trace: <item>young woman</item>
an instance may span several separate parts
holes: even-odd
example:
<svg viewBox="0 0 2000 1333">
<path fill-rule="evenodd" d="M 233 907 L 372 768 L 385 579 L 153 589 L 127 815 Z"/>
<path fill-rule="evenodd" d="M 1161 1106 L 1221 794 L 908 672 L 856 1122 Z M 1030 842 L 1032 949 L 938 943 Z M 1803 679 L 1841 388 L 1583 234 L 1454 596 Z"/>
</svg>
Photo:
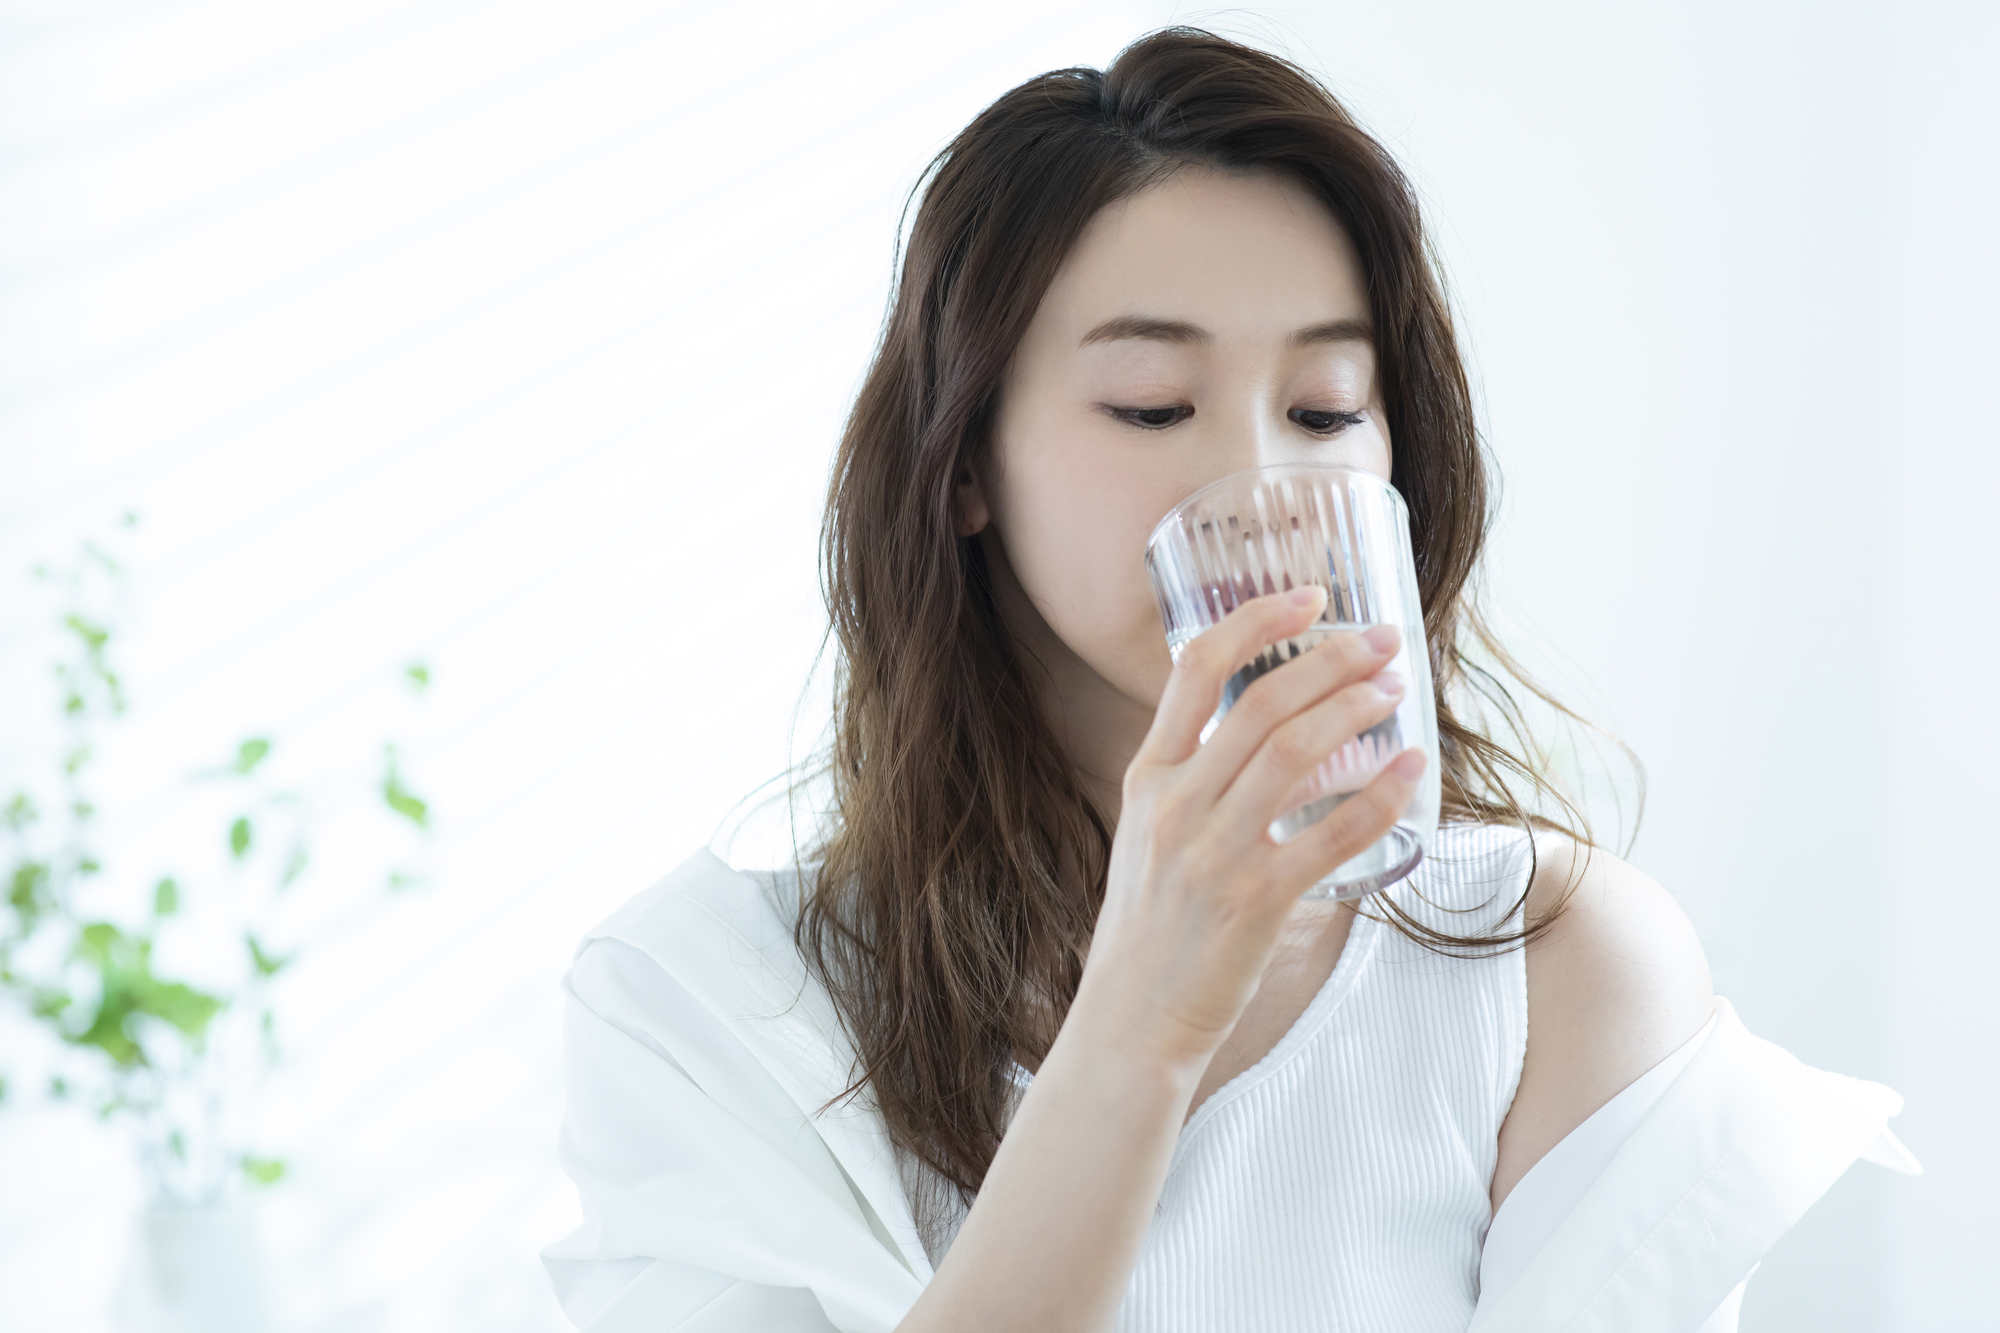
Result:
<svg viewBox="0 0 2000 1333">
<path fill-rule="evenodd" d="M 1067 69 L 1029 81 L 989 106 L 939 158 L 911 232 L 893 310 L 835 464 L 822 551 L 839 657 L 830 817 L 790 873 L 738 872 L 704 849 L 593 932 L 571 969 L 564 1163 L 579 1185 L 587 1223 L 544 1255 L 567 1310 L 582 1327 L 711 1330 L 1724 1329 L 1761 1254 L 1858 1154 L 1909 1165 L 1884 1127 L 1895 1093 L 1807 1068 L 1748 1034 L 1716 996 L 1688 919 L 1651 879 L 1528 807 L 1549 791 L 1532 764 L 1474 726 L 1461 636 L 1486 637 L 1465 599 L 1487 522 L 1485 471 L 1455 339 L 1406 180 L 1327 92 L 1289 63 L 1201 32 L 1175 29 L 1135 43 L 1106 71 Z M 1407 499 L 1437 694 L 1446 824 L 1417 872 L 1356 909 L 1300 895 L 1388 829 L 1416 789 L 1425 755 L 1409 751 L 1321 823 L 1280 846 L 1265 832 L 1284 793 L 1331 751 L 1388 713 L 1405 685 L 1382 670 L 1394 647 L 1345 634 L 1253 683 L 1204 744 L 1197 739 L 1234 670 L 1319 616 L 1323 593 L 1250 600 L 1170 661 L 1141 558 L 1147 531 L 1175 501 L 1224 473 L 1289 460 L 1368 469 Z"/>
</svg>

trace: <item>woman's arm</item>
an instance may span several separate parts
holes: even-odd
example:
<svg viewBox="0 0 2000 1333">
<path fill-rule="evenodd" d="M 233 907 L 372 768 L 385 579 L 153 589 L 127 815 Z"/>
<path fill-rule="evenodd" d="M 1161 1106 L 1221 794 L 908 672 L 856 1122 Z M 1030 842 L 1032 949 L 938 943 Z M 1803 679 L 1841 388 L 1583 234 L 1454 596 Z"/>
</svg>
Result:
<svg viewBox="0 0 2000 1333">
<path fill-rule="evenodd" d="M 1147 737 L 1126 773 L 1105 891 L 1078 994 L 1018 1109 L 949 1252 L 898 1328 L 900 1333 L 999 1331 L 1098 1333 L 1114 1323 L 1198 1080 L 1255 992 L 1291 908 L 1306 888 L 1381 836 L 1408 805 L 1424 760 L 1421 750 L 1407 753 L 1325 818 L 1280 847 L 1266 833 L 1285 795 L 1330 752 L 1393 709 L 1401 683 L 1376 678 L 1396 648 L 1394 633 L 1337 635 L 1250 685 L 1204 744 L 1198 738 L 1228 675 L 1265 645 L 1289 637 L 1320 614 L 1324 589 L 1254 598 L 1190 643 L 1176 663 Z"/>
<path fill-rule="evenodd" d="M 1580 848 L 1568 838 L 1546 834 L 1537 840 L 1538 862 L 1527 905 L 1530 920 L 1546 911 L 1574 880 L 1575 889 L 1549 933 L 1527 947 L 1528 1044 L 1518 1089 L 1501 1132 L 1491 1200 L 1495 1209 L 1538 1160 L 1600 1107 L 1697 1032 L 1713 1011 L 1713 989 L 1704 953 L 1687 915 L 1658 882 L 1602 849 Z"/>
<path fill-rule="evenodd" d="M 1081 1330 L 1108 1327 L 1133 1268 L 1205 1059 L 1169 1059 L 1128 1036 L 1132 1027 L 1118 1019 L 1103 994 L 1081 993 L 1018 1107 L 972 1208 L 936 1274 L 898 1328 L 900 1333 L 928 1330 Z"/>
</svg>

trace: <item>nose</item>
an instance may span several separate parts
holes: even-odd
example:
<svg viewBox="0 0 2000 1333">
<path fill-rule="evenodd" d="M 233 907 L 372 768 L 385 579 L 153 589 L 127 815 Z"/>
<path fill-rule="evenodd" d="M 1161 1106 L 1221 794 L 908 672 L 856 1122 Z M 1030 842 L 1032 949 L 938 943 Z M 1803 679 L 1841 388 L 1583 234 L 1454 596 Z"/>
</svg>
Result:
<svg viewBox="0 0 2000 1333">
<path fill-rule="evenodd" d="M 1182 479 L 1184 494 L 1233 473 L 1267 465 L 1300 461 L 1311 456 L 1301 449 L 1285 413 L 1284 404 L 1248 385 L 1232 393 L 1219 395 L 1204 403 L 1199 417 L 1200 431 L 1189 438 L 1194 447 L 1182 456 L 1189 470 Z"/>
<path fill-rule="evenodd" d="M 1297 460 L 1298 450 L 1284 429 L 1286 423 L 1281 410 L 1259 394 L 1247 392 L 1217 415 L 1213 457 L 1218 465 L 1215 475 Z"/>
</svg>

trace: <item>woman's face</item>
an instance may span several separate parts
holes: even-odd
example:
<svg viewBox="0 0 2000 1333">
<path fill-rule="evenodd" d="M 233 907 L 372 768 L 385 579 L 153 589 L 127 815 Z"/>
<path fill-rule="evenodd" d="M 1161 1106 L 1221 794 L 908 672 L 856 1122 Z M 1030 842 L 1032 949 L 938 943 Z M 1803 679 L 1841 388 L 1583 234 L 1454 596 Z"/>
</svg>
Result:
<svg viewBox="0 0 2000 1333">
<path fill-rule="evenodd" d="M 1072 655 L 1133 703 L 1156 707 L 1171 665 L 1143 557 L 1146 536 L 1168 509 L 1198 487 L 1231 472 L 1265 464 L 1306 461 L 1364 468 L 1387 480 L 1392 453 L 1382 413 L 1364 281 L 1353 245 L 1327 208 L 1289 177 L 1192 169 L 1102 210 L 1087 227 L 1048 290 L 1010 363 L 1003 385 L 988 476 L 960 483 L 961 533 L 980 532 L 1002 580 L 1003 613 L 1046 661 Z M 1008 572 L 1042 622 L 1034 623 L 1006 585 Z"/>
</svg>

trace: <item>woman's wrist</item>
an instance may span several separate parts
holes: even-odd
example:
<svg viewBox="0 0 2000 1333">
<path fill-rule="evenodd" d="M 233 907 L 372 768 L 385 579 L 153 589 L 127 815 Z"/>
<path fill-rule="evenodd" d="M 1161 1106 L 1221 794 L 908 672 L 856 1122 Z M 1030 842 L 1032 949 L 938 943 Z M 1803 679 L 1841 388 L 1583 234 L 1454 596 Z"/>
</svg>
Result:
<svg viewBox="0 0 2000 1333">
<path fill-rule="evenodd" d="M 1211 1060 L 1217 1044 L 1205 1034 L 1195 1033 L 1169 1020 L 1155 1007 L 1087 970 L 1056 1040 L 1081 1049 L 1094 1064 L 1121 1071 L 1136 1082 L 1174 1089 L 1184 1086 L 1189 1099 Z"/>
</svg>

